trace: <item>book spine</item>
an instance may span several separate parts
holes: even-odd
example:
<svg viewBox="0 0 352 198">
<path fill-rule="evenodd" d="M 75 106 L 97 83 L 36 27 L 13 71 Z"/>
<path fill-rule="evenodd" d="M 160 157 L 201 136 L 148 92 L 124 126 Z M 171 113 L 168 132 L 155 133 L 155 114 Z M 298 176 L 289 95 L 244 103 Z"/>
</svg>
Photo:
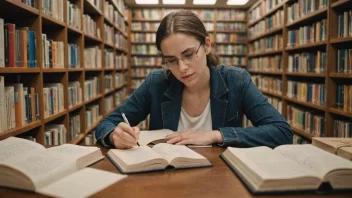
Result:
<svg viewBox="0 0 352 198">
<path fill-rule="evenodd" d="M 5 67 L 5 43 L 4 38 L 5 40 L 4 27 L 4 20 L 0 18 L 0 67 Z"/>
</svg>

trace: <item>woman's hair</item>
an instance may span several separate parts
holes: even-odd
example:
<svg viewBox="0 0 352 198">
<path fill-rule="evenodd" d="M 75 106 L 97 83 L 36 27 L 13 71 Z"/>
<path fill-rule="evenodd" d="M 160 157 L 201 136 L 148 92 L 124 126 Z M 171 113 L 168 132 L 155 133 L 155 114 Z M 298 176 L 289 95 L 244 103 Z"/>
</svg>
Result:
<svg viewBox="0 0 352 198">
<path fill-rule="evenodd" d="M 161 41 L 165 38 L 174 33 L 182 33 L 193 36 L 202 44 L 205 44 L 205 40 L 209 35 L 205 28 L 204 24 L 201 21 L 197 16 L 197 15 L 190 11 L 186 10 L 181 10 L 176 12 L 172 12 L 165 17 L 163 19 L 160 24 L 156 34 L 156 44 L 157 48 L 161 53 Z M 219 58 L 216 53 L 211 51 L 207 56 L 207 65 L 216 67 L 219 63 Z"/>
</svg>

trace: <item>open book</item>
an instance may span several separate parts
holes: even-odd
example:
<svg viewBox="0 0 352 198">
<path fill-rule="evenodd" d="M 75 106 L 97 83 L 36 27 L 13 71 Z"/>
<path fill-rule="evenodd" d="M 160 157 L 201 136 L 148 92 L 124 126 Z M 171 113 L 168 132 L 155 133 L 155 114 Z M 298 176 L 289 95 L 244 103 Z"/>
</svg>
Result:
<svg viewBox="0 0 352 198">
<path fill-rule="evenodd" d="M 241 148 L 235 148 L 229 147 L 220 155 L 230 167 L 242 180 L 251 192 L 255 194 L 260 193 L 296 191 L 323 191 L 348 189 L 352 189 L 352 164 L 350 161 L 329 153 L 316 147 L 308 145 L 287 145 L 279 146 L 274 149 L 267 147 Z"/>
<path fill-rule="evenodd" d="M 141 146 L 126 150 L 114 149 L 110 149 L 107 156 L 118 169 L 123 173 L 132 173 L 154 171 L 167 169 L 165 168 L 169 166 L 178 169 L 187 168 L 204 167 L 213 166 L 205 157 L 190 149 L 183 145 L 176 145 L 161 143 L 156 145 L 151 148 L 147 146 Z"/>
<path fill-rule="evenodd" d="M 99 148 L 95 147 L 87 147 L 69 144 L 54 147 L 47 149 L 43 146 L 37 143 L 23 139 L 14 137 L 10 137 L 0 142 L 0 186 L 20 189 L 38 192 L 43 188 L 52 183 L 64 178 L 85 167 L 104 158 Z"/>
<path fill-rule="evenodd" d="M 344 158 L 350 160 L 352 160 L 352 138 L 338 138 L 320 137 L 313 137 L 312 141 L 312 145 L 313 145 L 326 151 Z"/>
<path fill-rule="evenodd" d="M 174 133 L 174 131 L 167 129 L 161 129 L 157 130 L 141 131 L 140 133 L 138 142 L 140 146 L 145 146 L 149 144 L 155 144 L 162 143 L 166 143 L 166 141 L 164 138 L 168 135 Z M 213 145 L 209 144 L 211 145 L 186 145 L 189 147 L 210 147 Z"/>
</svg>

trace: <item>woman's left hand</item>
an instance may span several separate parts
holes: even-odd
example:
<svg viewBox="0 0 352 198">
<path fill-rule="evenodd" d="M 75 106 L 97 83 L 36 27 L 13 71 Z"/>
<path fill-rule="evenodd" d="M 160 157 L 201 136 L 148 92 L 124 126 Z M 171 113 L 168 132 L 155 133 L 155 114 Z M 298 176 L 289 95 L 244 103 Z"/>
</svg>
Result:
<svg viewBox="0 0 352 198">
<path fill-rule="evenodd" d="M 221 132 L 217 130 L 211 131 L 201 131 L 187 130 L 183 130 L 185 131 L 176 132 L 172 134 L 166 136 L 165 138 L 167 141 L 167 143 L 181 145 L 191 144 L 196 145 L 207 145 L 215 143 L 219 143 L 223 142 L 223 138 Z"/>
</svg>

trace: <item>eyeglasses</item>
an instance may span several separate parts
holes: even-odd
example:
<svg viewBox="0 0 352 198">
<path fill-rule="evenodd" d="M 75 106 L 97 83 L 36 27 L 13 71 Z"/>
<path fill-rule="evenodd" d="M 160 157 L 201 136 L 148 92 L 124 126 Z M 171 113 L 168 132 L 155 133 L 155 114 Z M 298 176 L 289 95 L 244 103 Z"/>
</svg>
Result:
<svg viewBox="0 0 352 198">
<path fill-rule="evenodd" d="M 186 64 L 188 65 L 189 64 L 193 61 L 194 61 L 195 57 L 199 58 L 197 54 L 199 50 L 202 43 L 201 42 L 196 52 L 193 51 L 185 53 L 186 54 L 182 55 L 180 59 L 176 58 L 171 59 L 167 61 L 164 61 L 160 64 L 163 64 L 161 65 L 170 69 L 178 67 L 178 61 L 181 60 Z"/>
</svg>

